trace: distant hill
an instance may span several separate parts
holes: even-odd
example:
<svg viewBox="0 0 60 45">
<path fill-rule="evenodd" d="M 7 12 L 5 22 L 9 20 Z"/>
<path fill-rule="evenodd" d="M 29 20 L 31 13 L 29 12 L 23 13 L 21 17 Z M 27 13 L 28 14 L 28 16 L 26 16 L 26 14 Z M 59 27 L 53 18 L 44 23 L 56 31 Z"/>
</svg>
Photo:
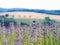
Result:
<svg viewBox="0 0 60 45">
<path fill-rule="evenodd" d="M 17 8 L 12 8 L 8 9 L 4 8 L 0 8 L 0 13 L 3 12 L 33 12 L 46 14 L 55 15 L 60 15 L 60 10 L 46 10 L 34 9 L 29 9 Z"/>
</svg>

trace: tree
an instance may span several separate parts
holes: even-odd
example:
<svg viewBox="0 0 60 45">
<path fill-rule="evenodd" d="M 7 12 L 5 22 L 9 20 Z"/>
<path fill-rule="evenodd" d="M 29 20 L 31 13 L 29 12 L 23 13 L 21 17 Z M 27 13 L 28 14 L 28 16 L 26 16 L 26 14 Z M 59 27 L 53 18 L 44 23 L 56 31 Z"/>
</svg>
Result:
<svg viewBox="0 0 60 45">
<path fill-rule="evenodd" d="M 12 18 L 6 18 L 4 22 L 5 26 L 9 26 L 10 22 L 11 22 L 15 23 L 13 24 L 16 25 L 16 21 Z"/>
<path fill-rule="evenodd" d="M 10 22 L 13 22 L 15 26 L 16 24 L 16 22 L 14 18 L 8 18 L 7 19 L 8 15 L 7 13 L 6 15 L 0 16 L 0 20 L 1 26 L 4 22 L 4 26 L 9 26 Z"/>
<path fill-rule="evenodd" d="M 49 24 L 47 25 L 54 24 L 56 21 L 49 18 L 50 17 L 45 17 L 44 22 L 43 20 L 43 24 Z"/>
<path fill-rule="evenodd" d="M 10 15 L 6 14 L 5 17 L 8 17 Z"/>
<path fill-rule="evenodd" d="M 51 19 L 49 17 L 45 17 L 45 21 L 47 22 L 44 23 L 50 24 Z"/>
</svg>

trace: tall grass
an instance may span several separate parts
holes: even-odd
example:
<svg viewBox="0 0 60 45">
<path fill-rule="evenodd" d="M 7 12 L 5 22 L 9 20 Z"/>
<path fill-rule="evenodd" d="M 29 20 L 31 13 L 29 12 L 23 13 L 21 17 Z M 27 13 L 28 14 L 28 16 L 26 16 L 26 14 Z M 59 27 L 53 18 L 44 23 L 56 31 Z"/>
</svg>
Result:
<svg viewBox="0 0 60 45">
<path fill-rule="evenodd" d="M 12 25 L 10 25 L 9 29 L 5 29 L 1 27 L 1 24 L 0 27 L 0 45 L 60 45 L 60 37 L 59 39 L 60 33 L 60 29 L 56 31 L 56 35 L 54 32 L 56 30 L 46 30 L 48 29 L 44 30 L 39 26 L 35 25 L 32 27 L 32 24 L 28 26 L 27 25 L 21 26 L 20 24 L 16 24 L 16 25 L 15 27 L 13 23 Z M 34 24 L 34 23 L 33 22 L 33 24 Z M 43 25 L 43 27 L 44 27 L 44 26 Z M 50 29 L 50 28 L 49 27 L 49 29 Z M 56 37 L 55 38 L 55 36 L 56 36 Z"/>
</svg>

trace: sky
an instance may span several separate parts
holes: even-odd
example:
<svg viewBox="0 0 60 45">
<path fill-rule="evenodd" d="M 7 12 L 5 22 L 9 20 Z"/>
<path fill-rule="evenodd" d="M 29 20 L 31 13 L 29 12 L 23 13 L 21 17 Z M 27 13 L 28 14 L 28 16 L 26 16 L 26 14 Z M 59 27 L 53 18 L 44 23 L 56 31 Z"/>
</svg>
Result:
<svg viewBox="0 0 60 45">
<path fill-rule="evenodd" d="M 54 10 L 60 10 L 60 0 L 0 0 L 0 7 L 5 8 L 22 8 L 35 9 L 41 9 Z"/>
</svg>

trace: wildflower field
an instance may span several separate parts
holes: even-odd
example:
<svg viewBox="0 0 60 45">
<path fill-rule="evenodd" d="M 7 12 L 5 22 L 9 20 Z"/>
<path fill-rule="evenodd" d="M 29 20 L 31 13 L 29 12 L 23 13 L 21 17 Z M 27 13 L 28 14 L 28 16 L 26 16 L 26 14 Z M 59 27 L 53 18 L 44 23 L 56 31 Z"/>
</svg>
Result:
<svg viewBox="0 0 60 45">
<path fill-rule="evenodd" d="M 13 22 L 13 21 L 10 20 L 10 22 L 9 22 L 9 19 L 6 19 L 6 21 L 5 21 L 5 19 L 0 20 L 0 45 L 60 45 L 60 22 L 54 20 L 50 20 L 48 17 L 44 19 L 15 19 L 15 21 L 16 23 Z M 7 20 L 8 20 L 8 21 Z M 5 22 L 6 22 L 6 23 Z"/>
</svg>

